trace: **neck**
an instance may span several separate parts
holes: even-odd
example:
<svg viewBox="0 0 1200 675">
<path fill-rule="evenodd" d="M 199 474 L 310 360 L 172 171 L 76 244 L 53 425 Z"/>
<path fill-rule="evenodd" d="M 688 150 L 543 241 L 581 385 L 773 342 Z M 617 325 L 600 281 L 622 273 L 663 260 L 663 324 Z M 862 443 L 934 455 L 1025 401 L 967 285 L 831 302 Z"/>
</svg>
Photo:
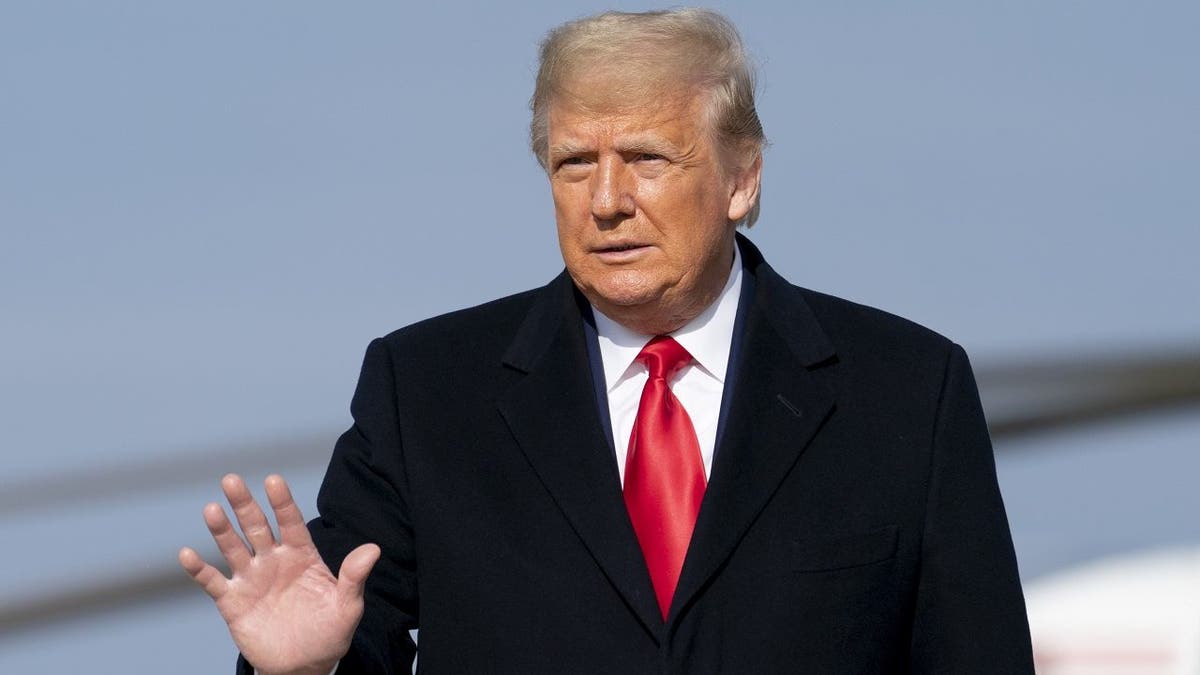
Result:
<svg viewBox="0 0 1200 675">
<path fill-rule="evenodd" d="M 608 303 L 596 303 L 596 307 L 612 320 L 630 330 L 648 336 L 669 334 L 683 327 L 707 308 L 718 297 L 719 291 L 693 298 L 693 302 L 681 306 L 661 307 L 656 304 L 631 307 L 615 305 Z"/>
</svg>

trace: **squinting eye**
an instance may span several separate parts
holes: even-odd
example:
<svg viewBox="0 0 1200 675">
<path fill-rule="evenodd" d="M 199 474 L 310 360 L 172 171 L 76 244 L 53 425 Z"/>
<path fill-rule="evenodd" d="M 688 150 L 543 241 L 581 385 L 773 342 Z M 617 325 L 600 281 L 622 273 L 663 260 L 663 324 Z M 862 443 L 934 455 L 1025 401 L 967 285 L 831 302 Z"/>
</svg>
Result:
<svg viewBox="0 0 1200 675">
<path fill-rule="evenodd" d="M 586 160 L 581 157 L 568 157 L 559 161 L 557 166 L 562 167 L 577 166 L 585 164 Z"/>
<path fill-rule="evenodd" d="M 636 161 L 655 161 L 665 159 L 660 155 L 652 153 L 639 153 L 636 157 Z"/>
</svg>

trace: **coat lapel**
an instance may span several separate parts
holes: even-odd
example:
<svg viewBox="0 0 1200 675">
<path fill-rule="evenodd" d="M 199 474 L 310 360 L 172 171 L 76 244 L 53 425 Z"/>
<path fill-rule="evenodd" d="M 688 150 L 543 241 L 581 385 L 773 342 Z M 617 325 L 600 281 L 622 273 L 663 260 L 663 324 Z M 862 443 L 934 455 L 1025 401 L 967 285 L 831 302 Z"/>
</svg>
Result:
<svg viewBox="0 0 1200 675">
<path fill-rule="evenodd" d="M 656 642 L 663 625 L 646 568 L 623 502 L 618 471 L 598 416 L 579 308 L 570 278 L 564 273 L 544 289 L 503 359 L 506 365 L 527 374 L 498 403 L 499 410 L 534 471 L 601 569 Z"/>
<path fill-rule="evenodd" d="M 834 409 L 834 396 L 810 372 L 837 363 L 834 351 L 800 292 L 775 273 L 752 244 L 738 236 L 746 269 L 755 279 L 753 303 L 747 312 L 738 361 L 731 370 L 731 400 L 708 486 L 666 625 L 671 627 L 721 567 Z M 659 642 L 664 628 L 646 567 L 624 505 L 617 469 L 598 415 L 582 326 L 581 309 L 569 276 L 564 272 L 541 292 L 504 357 L 504 364 L 526 375 L 498 401 L 498 408 L 525 456 L 592 557 L 651 636 Z"/>
<path fill-rule="evenodd" d="M 835 362 L 833 349 L 800 293 L 772 270 L 753 246 L 741 239 L 747 271 L 755 275 L 755 297 L 747 315 L 739 363 L 734 365 L 728 423 L 715 454 L 711 479 L 703 501 L 667 623 L 671 625 L 722 566 L 835 407 L 833 396 L 809 371 Z"/>
</svg>

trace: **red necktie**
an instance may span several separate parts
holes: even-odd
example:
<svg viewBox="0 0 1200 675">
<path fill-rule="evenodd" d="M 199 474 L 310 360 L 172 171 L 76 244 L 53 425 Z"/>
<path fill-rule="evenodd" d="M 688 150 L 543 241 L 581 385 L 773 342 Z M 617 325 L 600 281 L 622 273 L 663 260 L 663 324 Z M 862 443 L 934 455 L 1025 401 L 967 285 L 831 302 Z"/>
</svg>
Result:
<svg viewBox="0 0 1200 675">
<path fill-rule="evenodd" d="M 671 337 L 659 336 L 652 339 L 639 354 L 638 359 L 648 367 L 649 376 L 642 393 L 628 448 L 624 484 L 624 499 L 646 562 L 664 621 L 667 617 L 706 486 L 706 480 L 694 427 L 686 411 L 671 391 L 667 381 L 673 374 L 692 361 L 691 355 Z"/>
</svg>

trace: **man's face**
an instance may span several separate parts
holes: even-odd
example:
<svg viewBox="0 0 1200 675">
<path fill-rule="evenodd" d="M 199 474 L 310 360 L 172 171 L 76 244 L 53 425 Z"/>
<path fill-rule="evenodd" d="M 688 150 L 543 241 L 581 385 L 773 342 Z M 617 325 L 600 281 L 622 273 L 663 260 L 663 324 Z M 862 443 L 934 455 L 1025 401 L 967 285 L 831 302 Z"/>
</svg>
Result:
<svg viewBox="0 0 1200 675">
<path fill-rule="evenodd" d="M 649 334 L 669 332 L 683 325 L 711 303 L 726 282 L 733 256 L 734 239 L 732 222 L 746 215 L 757 192 L 759 162 L 738 171 L 722 171 L 718 150 L 703 115 L 703 99 L 690 92 L 633 105 L 614 106 L 590 101 L 554 100 L 548 109 L 548 168 L 556 214 L 560 247 L 569 273 L 584 295 L 605 314 L 630 328 Z"/>
</svg>

